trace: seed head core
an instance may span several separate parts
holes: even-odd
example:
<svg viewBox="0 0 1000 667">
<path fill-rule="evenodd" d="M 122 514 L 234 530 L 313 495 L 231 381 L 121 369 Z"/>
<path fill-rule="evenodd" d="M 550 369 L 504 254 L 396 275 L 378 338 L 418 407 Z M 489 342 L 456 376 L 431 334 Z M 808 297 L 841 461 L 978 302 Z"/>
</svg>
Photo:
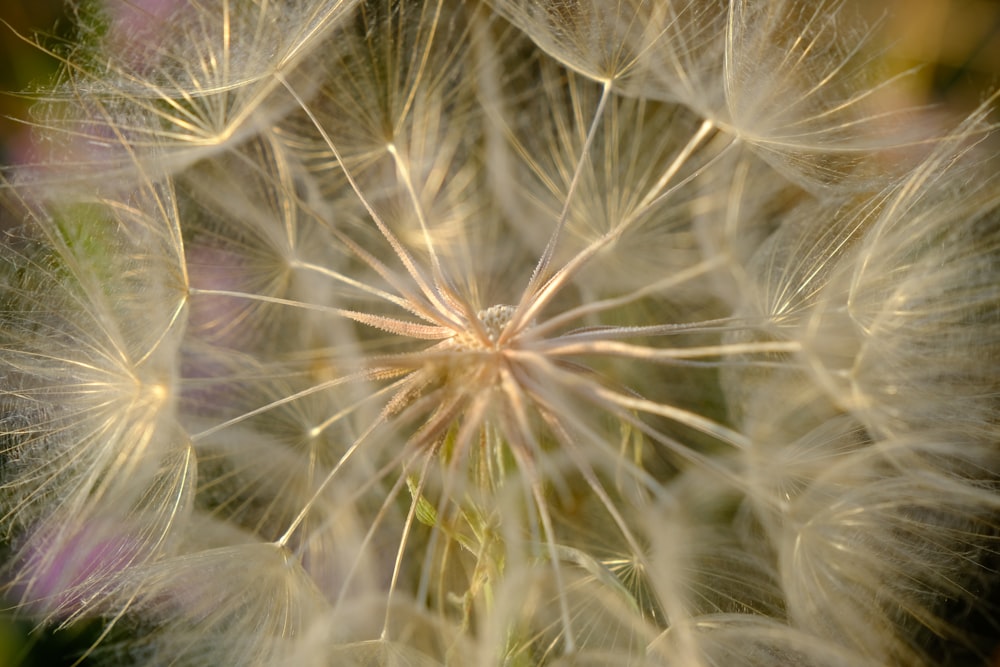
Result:
<svg viewBox="0 0 1000 667">
<path fill-rule="evenodd" d="M 488 340 L 485 341 L 473 331 L 459 331 L 451 340 L 451 348 L 458 351 L 483 351 L 488 349 L 496 342 L 516 311 L 516 307 L 511 305 L 498 304 L 479 311 L 476 315 Z"/>
</svg>

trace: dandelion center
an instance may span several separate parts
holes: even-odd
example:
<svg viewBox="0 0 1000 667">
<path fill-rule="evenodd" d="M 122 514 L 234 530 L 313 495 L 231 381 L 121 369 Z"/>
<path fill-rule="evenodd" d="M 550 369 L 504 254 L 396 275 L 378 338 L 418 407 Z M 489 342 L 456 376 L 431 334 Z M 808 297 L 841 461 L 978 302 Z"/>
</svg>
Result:
<svg viewBox="0 0 1000 667">
<path fill-rule="evenodd" d="M 459 351 L 484 351 L 494 346 L 502 333 L 514 315 L 516 308 L 511 305 L 497 304 L 482 310 L 477 313 L 478 326 L 474 326 L 469 329 L 457 332 L 455 336 L 448 341 L 448 349 Z M 476 329 L 481 328 L 485 338 Z"/>
</svg>

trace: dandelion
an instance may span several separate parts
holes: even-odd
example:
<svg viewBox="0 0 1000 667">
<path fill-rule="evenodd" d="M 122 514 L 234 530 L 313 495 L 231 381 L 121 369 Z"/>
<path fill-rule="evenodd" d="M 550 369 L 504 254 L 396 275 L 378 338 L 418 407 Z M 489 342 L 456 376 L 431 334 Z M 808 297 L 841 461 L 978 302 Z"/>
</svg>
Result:
<svg viewBox="0 0 1000 667">
<path fill-rule="evenodd" d="M 163 4 L 126 3 L 80 13 L 94 32 L 64 58 L 64 79 L 41 101 L 39 136 L 73 145 L 59 160 L 8 172 L 3 193 L 24 224 L 7 235 L 2 338 L 2 527 L 10 558 L 2 579 L 17 612 L 59 629 L 95 621 L 102 630 L 75 658 L 111 664 L 912 665 L 987 656 L 994 647 L 965 620 L 989 624 L 996 540 L 997 194 L 989 163 L 976 153 L 991 131 L 984 108 L 942 137 L 878 137 L 885 116 L 871 105 L 885 84 L 867 82 L 872 32 L 850 28 L 842 3 L 761 2 L 603 3 L 187 0 Z M 887 150 L 926 145 L 920 160 L 889 170 Z M 137 21 L 147 37 L 123 46 L 123 27 Z"/>
</svg>

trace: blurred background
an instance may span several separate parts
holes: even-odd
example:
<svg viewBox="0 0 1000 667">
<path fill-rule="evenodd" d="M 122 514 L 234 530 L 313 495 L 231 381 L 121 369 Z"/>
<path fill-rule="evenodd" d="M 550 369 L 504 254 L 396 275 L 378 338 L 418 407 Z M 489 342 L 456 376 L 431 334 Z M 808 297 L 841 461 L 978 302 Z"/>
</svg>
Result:
<svg viewBox="0 0 1000 667">
<path fill-rule="evenodd" d="M 23 38 L 30 38 L 36 32 L 66 36 L 70 34 L 72 28 L 67 11 L 67 0 L 0 0 L 0 82 L 0 164 L 10 164 L 13 160 L 25 129 L 23 124 L 11 119 L 26 119 L 30 101 L 10 93 L 24 91 L 42 85 L 53 76 L 57 66 L 56 60 L 44 53 Z"/>
<path fill-rule="evenodd" d="M 988 94 L 1000 87 L 1000 0 L 848 0 L 873 20 L 885 20 L 887 29 L 888 66 L 898 72 L 918 65 L 922 68 L 912 80 L 912 95 L 916 101 L 942 105 L 956 111 L 970 111 L 981 103 Z"/>
</svg>

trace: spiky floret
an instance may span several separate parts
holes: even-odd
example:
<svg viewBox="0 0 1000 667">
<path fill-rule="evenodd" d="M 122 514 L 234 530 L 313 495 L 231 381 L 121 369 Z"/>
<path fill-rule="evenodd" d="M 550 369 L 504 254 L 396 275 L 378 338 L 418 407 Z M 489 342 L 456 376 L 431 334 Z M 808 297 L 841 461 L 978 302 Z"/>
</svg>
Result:
<svg viewBox="0 0 1000 667">
<path fill-rule="evenodd" d="M 98 615 L 108 630 L 91 655 L 140 664 L 622 664 L 932 664 L 941 653 L 931 637 L 981 649 L 933 598 L 959 598 L 987 618 L 968 591 L 989 581 L 988 561 L 996 553 L 995 396 L 995 199 L 989 187 L 958 188 L 982 168 L 969 148 L 988 128 L 974 117 L 904 177 L 885 174 L 871 138 L 854 132 L 879 120 L 861 108 L 874 89 L 850 87 L 859 41 L 820 47 L 839 32 L 803 3 L 480 3 L 455 0 L 232 4 L 189 1 L 175 8 L 176 30 L 195 41 L 191 55 L 157 42 L 142 65 L 72 66 L 95 82 L 74 89 L 118 156 L 96 178 L 128 169 L 131 177 L 82 191 L 22 184 L 25 226 L 11 243 L 4 342 L 4 527 L 15 550 L 8 587 L 28 612 L 66 623 Z M 964 377 L 976 379 L 953 420 L 938 400 Z M 797 94 L 771 116 L 766 93 L 786 84 Z M 72 308 L 52 312 L 41 304 L 53 295 Z"/>
<path fill-rule="evenodd" d="M 842 0 L 773 0 L 768 2 L 708 0 L 606 2 L 581 0 L 539 3 L 523 0 L 491 0 L 490 4 L 533 39 L 540 48 L 565 67 L 624 95 L 679 102 L 760 155 L 782 174 L 812 190 L 824 191 L 832 187 L 877 187 L 879 179 L 907 162 L 897 153 L 896 164 L 872 162 L 869 155 L 894 147 L 919 145 L 933 139 L 915 123 L 906 123 L 900 109 L 887 110 L 884 101 L 909 73 L 890 77 L 878 75 L 877 31 L 851 19 L 849 6 Z"/>
<path fill-rule="evenodd" d="M 58 84 L 41 93 L 34 150 L 36 163 L 19 171 L 20 187 L 50 193 L 80 185 L 85 190 L 94 185 L 88 174 L 98 170 L 115 183 L 133 180 L 138 160 L 143 172 L 173 173 L 207 156 L 242 143 L 289 111 L 291 103 L 277 79 L 295 68 L 357 5 L 356 0 L 325 2 L 261 2 L 254 0 L 174 0 L 127 2 L 87 1 L 77 8 L 79 41 L 43 48 L 64 64 Z"/>
</svg>

